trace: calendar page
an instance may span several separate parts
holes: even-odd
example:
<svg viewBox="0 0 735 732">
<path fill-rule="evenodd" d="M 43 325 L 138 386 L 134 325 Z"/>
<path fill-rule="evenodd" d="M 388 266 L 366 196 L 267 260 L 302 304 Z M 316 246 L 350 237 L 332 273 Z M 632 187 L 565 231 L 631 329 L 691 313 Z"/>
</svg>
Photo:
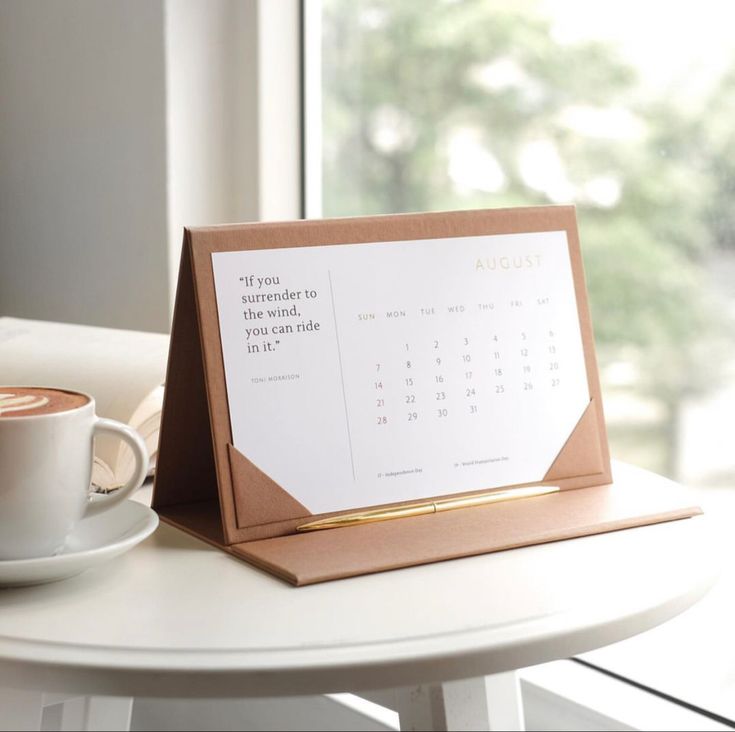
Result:
<svg viewBox="0 0 735 732">
<path fill-rule="evenodd" d="M 547 232 L 224 252 L 212 255 L 233 445 L 314 514 L 541 481 L 590 401 L 566 232 Z"/>
</svg>

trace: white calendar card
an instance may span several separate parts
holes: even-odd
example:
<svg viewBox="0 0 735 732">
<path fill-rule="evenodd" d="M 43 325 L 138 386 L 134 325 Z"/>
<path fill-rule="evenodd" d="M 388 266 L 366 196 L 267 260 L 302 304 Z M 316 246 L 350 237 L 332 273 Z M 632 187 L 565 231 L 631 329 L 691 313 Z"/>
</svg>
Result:
<svg viewBox="0 0 735 732">
<path fill-rule="evenodd" d="M 564 231 L 219 252 L 212 256 L 233 445 L 314 514 L 541 481 L 573 430 L 590 399 L 567 237 Z"/>
</svg>

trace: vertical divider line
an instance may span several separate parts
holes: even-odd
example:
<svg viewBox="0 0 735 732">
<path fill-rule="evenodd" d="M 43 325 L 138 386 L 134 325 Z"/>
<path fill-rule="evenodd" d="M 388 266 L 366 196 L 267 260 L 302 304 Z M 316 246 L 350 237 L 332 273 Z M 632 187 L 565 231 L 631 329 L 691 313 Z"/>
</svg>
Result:
<svg viewBox="0 0 735 732">
<path fill-rule="evenodd" d="M 343 365 L 339 332 L 337 321 L 334 294 L 331 274 L 331 270 L 328 270 L 328 275 L 330 291 L 330 296 L 332 308 L 337 346 L 341 382 L 347 434 L 348 438 L 353 479 L 356 481 L 356 476 L 352 443 L 349 417 L 344 379 Z"/>
</svg>

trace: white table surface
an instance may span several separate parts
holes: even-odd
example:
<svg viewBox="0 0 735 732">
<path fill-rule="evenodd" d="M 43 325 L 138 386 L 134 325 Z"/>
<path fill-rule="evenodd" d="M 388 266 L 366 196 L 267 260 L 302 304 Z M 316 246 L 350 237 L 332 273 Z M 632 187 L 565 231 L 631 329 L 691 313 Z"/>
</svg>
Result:
<svg viewBox="0 0 735 732">
<path fill-rule="evenodd" d="M 138 548 L 107 565 L 62 582 L 35 587 L 0 591 L 0 686 L 94 695 L 161 696 L 264 696 L 362 690 L 481 676 L 515 669 L 587 651 L 644 631 L 680 613 L 703 596 L 716 579 L 717 563 L 706 516 L 300 588 L 294 588 L 164 524 Z M 642 490 L 662 477 L 621 464 L 615 466 L 616 480 L 635 481 Z"/>
</svg>

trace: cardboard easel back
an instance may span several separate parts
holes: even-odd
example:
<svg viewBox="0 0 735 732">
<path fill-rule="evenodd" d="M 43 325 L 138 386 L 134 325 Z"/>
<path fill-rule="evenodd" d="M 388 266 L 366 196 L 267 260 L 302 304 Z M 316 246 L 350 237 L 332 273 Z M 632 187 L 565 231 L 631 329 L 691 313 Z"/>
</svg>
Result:
<svg viewBox="0 0 735 732">
<path fill-rule="evenodd" d="M 564 490 L 610 483 L 609 457 L 592 333 L 574 208 L 568 205 L 507 209 L 462 211 L 287 222 L 266 222 L 198 228 L 190 231 L 185 243 L 189 249 L 194 295 L 199 322 L 204 368 L 225 537 L 228 545 L 290 534 L 309 514 L 289 493 L 251 463 L 248 455 L 233 447 L 211 255 L 217 252 L 277 248 L 291 248 L 531 232 L 564 231 L 567 238 L 585 358 L 590 400 L 588 412 L 553 466 L 550 479 Z M 592 452 L 578 449 L 580 445 L 596 447 Z"/>
<path fill-rule="evenodd" d="M 218 484 L 214 460 L 208 402 L 190 256 L 189 233 L 185 231 L 180 265 L 167 371 L 153 503 L 153 507 L 181 528 L 219 545 L 225 542 L 219 505 Z M 177 522 L 176 517 L 183 515 L 184 519 Z"/>
</svg>

